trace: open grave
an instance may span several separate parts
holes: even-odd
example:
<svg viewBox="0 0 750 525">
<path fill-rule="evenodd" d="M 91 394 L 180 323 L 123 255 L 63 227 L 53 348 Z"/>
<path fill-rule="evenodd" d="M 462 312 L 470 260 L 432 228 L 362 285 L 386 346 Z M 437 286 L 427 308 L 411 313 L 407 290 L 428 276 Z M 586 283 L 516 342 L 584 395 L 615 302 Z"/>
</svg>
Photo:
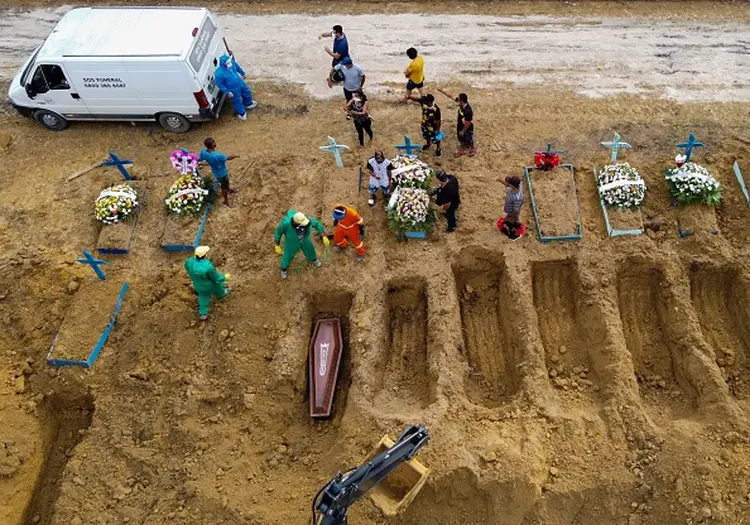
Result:
<svg viewBox="0 0 750 525">
<path fill-rule="evenodd" d="M 331 413 L 331 419 L 340 420 L 343 414 L 351 381 L 350 312 L 353 299 L 352 294 L 345 292 L 315 293 L 310 300 L 310 328 L 308 344 L 305 348 L 309 348 L 309 343 L 313 336 L 316 322 L 325 319 L 339 319 L 340 323 L 343 346 Z M 309 391 L 307 391 L 304 407 L 307 411 Z"/>
<path fill-rule="evenodd" d="M 691 288 L 691 298 L 699 319 L 702 331 L 707 341 L 713 348 L 716 360 L 731 393 L 739 399 L 750 399 L 750 324 L 750 295 L 747 284 L 737 268 L 699 267 L 692 267 L 690 272 Z"/>
<path fill-rule="evenodd" d="M 586 319 L 582 312 L 581 288 L 574 260 L 565 260 L 537 262 L 532 264 L 532 281 L 534 305 L 537 311 L 539 331 L 545 351 L 546 364 L 551 382 L 558 389 L 576 397 L 585 396 L 596 400 L 600 386 L 591 361 L 590 352 L 597 351 L 592 338 L 598 327 L 590 325 L 596 320 Z"/>
<path fill-rule="evenodd" d="M 508 401 L 517 391 L 520 383 L 516 367 L 518 360 L 513 344 L 512 327 L 512 317 L 503 311 L 502 298 L 506 295 L 506 270 L 504 265 L 496 265 L 489 261 L 476 260 L 471 266 L 454 267 L 463 333 L 464 351 L 470 367 L 464 382 L 465 393 L 471 402 L 488 407 L 496 407 Z"/>
<path fill-rule="evenodd" d="M 52 523 L 56 502 L 59 496 L 63 473 L 68 462 L 76 446 L 83 438 L 92 421 L 94 410 L 93 398 L 89 395 L 74 395 L 57 394 L 46 400 L 44 405 L 47 422 L 46 431 L 46 446 L 44 463 L 36 483 L 32 499 L 24 515 L 23 523 L 46 525 Z"/>
<path fill-rule="evenodd" d="M 399 405 L 414 406 L 419 409 L 425 408 L 436 399 L 436 379 L 430 371 L 430 355 L 428 344 L 427 298 L 425 284 L 422 280 L 408 283 L 393 283 L 389 286 L 387 298 L 388 318 L 388 341 L 387 350 L 384 356 L 384 372 L 382 376 L 381 395 L 398 398 Z"/>
<path fill-rule="evenodd" d="M 619 308 L 627 348 L 632 356 L 634 369 L 642 398 L 651 415 L 658 421 L 665 421 L 687 417 L 696 410 L 696 402 L 692 390 L 675 365 L 675 346 L 666 317 L 666 310 L 669 306 L 663 270 L 654 264 L 637 259 L 628 259 L 623 264 L 618 281 Z"/>
</svg>

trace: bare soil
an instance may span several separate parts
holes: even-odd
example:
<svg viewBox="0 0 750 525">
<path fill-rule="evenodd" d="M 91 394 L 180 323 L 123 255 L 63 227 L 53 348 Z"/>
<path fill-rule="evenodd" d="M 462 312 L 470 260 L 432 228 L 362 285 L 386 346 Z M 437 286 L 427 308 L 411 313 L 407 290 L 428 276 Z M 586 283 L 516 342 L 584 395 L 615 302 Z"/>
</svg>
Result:
<svg viewBox="0 0 750 525">
<path fill-rule="evenodd" d="M 578 198 L 570 169 L 566 167 L 559 167 L 548 171 L 532 170 L 529 175 L 531 179 L 531 190 L 533 194 L 539 220 L 542 235 L 546 237 L 558 237 L 578 234 L 579 223 L 578 212 Z"/>
<path fill-rule="evenodd" d="M 476 90 L 467 83 L 445 83 L 447 90 L 468 92 L 477 115 L 478 157 L 428 161 L 460 176 L 462 195 L 458 232 L 442 233 L 444 221 L 428 241 L 399 242 L 387 228 L 383 208 L 366 206 L 367 195 L 356 189 L 357 171 L 377 146 L 392 155 L 405 134 L 419 134 L 419 107 L 400 105 L 392 95 L 373 95 L 375 145 L 344 154 L 345 169 L 336 169 L 329 155 L 317 149 L 329 135 L 352 146 L 357 135 L 341 111 L 342 101 L 308 97 L 301 86 L 259 81 L 252 87 L 261 106 L 242 123 L 227 110 L 220 121 L 197 126 L 185 136 L 168 135 L 152 124 L 76 123 L 63 133 L 51 133 L 7 111 L 0 120 L 0 324 L 0 512 L 7 524 L 77 525 L 125 523 L 241 524 L 283 525 L 306 522 L 314 493 L 338 472 L 359 464 L 386 433 L 394 438 L 410 423 L 426 424 L 432 439 L 418 457 L 431 471 L 427 484 L 401 515 L 387 519 L 369 499 L 353 507 L 349 522 L 362 525 L 733 524 L 750 523 L 750 372 L 748 368 L 750 297 L 750 213 L 730 168 L 734 160 L 750 168 L 747 101 L 683 103 L 647 94 L 589 98 L 555 83 L 536 87 L 501 85 Z M 212 304 L 208 322 L 198 322 L 196 299 L 182 267 L 186 254 L 168 254 L 160 247 L 167 214 L 160 204 L 143 209 L 129 255 L 109 258 L 108 278 L 132 285 L 107 347 L 91 369 L 48 367 L 44 358 L 62 322 L 71 321 L 70 330 L 94 342 L 101 333 L 100 323 L 87 321 L 86 303 L 108 320 L 116 292 L 87 296 L 91 270 L 72 261 L 99 238 L 91 204 L 101 188 L 122 179 L 115 170 L 97 169 L 67 184 L 64 178 L 113 151 L 136 162 L 132 170 L 158 202 L 175 175 L 167 156 L 179 146 L 196 150 L 211 135 L 221 151 L 242 156 L 230 165 L 236 207 L 215 206 L 203 237 L 219 270 L 231 273 L 232 294 Z M 495 228 L 505 198 L 499 175 L 521 174 L 535 152 L 548 142 L 567 150 L 566 159 L 575 165 L 584 233 L 581 242 L 541 244 L 532 233 L 513 243 Z M 339 200 L 356 206 L 367 222 L 367 261 L 357 264 L 350 249 L 319 269 L 295 262 L 286 281 L 281 280 L 272 231 L 290 207 L 322 219 L 329 228 L 331 208 Z M 725 203 L 715 214 L 720 234 L 679 237 L 662 170 L 691 130 L 706 144 L 698 158 L 725 187 Z M 608 239 L 591 170 L 607 158 L 599 143 L 616 130 L 634 146 L 625 157 L 640 170 L 650 189 L 643 209 L 648 235 Z M 322 422 L 308 418 L 307 351 L 315 318 L 340 317 L 346 343 L 332 417 Z M 604 17 L 621 8 L 653 25 L 667 18 L 745 24 L 747 5 L 661 3 L 592 4 L 589 11 Z M 553 4 L 518 4 L 521 14 Z M 588 7 L 579 2 L 569 8 L 585 17 Z M 516 3 L 489 7 L 516 12 Z M 313 10 L 291 2 L 283 9 Z M 520 217 L 529 222 L 528 199 Z M 457 144 L 448 136 L 445 153 Z M 243 3 L 242 12 L 262 7 Z"/>
</svg>

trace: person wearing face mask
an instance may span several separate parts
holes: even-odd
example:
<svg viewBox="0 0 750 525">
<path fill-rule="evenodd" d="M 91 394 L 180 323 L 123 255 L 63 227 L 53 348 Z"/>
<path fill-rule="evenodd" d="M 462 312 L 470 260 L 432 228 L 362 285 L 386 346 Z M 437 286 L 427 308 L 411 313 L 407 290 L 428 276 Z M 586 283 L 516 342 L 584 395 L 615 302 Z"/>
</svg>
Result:
<svg viewBox="0 0 750 525">
<path fill-rule="evenodd" d="M 246 110 L 255 108 L 258 104 L 253 99 L 252 92 L 244 79 L 245 75 L 245 71 L 234 60 L 232 56 L 228 55 L 222 55 L 215 73 L 215 81 L 217 86 L 231 101 L 237 115 L 240 120 L 246 120 Z"/>
<path fill-rule="evenodd" d="M 325 230 L 323 225 L 317 220 L 294 210 L 289 210 L 274 232 L 275 252 L 283 257 L 280 264 L 281 270 L 281 278 L 286 279 L 288 275 L 288 269 L 297 253 L 301 250 L 306 259 L 317 268 L 322 264 L 317 256 L 316 251 L 311 239 L 311 228 L 317 230 L 325 247 L 330 246 L 330 240 L 324 234 Z M 283 249 L 281 243 L 281 236 L 285 237 Z"/>
<path fill-rule="evenodd" d="M 360 146 L 364 147 L 364 135 L 366 131 L 371 143 L 373 139 L 373 133 L 371 125 L 372 118 L 369 112 L 369 106 L 367 96 L 360 90 L 354 93 L 353 98 L 346 103 L 345 110 L 352 117 L 357 133 Z"/>
</svg>

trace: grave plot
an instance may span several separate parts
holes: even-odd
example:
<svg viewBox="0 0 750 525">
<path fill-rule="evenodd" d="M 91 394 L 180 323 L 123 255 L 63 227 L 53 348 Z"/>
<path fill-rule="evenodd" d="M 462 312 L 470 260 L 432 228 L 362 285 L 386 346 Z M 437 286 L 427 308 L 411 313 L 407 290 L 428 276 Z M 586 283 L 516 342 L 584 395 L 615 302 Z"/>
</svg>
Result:
<svg viewBox="0 0 750 525">
<path fill-rule="evenodd" d="M 662 270 L 656 266 L 639 260 L 626 260 L 619 275 L 618 284 L 619 308 L 626 345 L 632 356 L 634 369 L 644 403 L 654 418 L 665 421 L 689 416 L 696 408 L 695 399 L 689 391 L 680 384 L 682 380 L 678 375 L 674 361 L 674 343 L 671 339 L 669 324 L 665 320 L 665 309 L 669 308 L 664 287 L 665 280 Z"/>
<path fill-rule="evenodd" d="M 122 305 L 128 285 L 112 280 L 87 281 L 76 294 L 64 317 L 63 321 L 47 356 L 48 363 L 55 366 L 73 365 L 87 367 L 91 366 L 104 346 L 110 333 L 114 326 L 117 315 Z"/>
<path fill-rule="evenodd" d="M 315 294 L 310 301 L 311 312 L 310 316 L 311 322 L 309 336 L 305 349 L 309 348 L 309 343 L 313 336 L 316 322 L 325 319 L 339 319 L 340 323 L 343 348 L 334 392 L 333 403 L 331 411 L 331 418 L 340 421 L 345 409 L 348 392 L 351 384 L 351 348 L 350 343 L 351 337 L 350 314 L 353 298 L 352 294 L 345 292 L 332 292 L 323 294 Z M 307 410 L 309 403 L 309 390 L 303 408 Z"/>
<path fill-rule="evenodd" d="M 34 489 L 32 499 L 24 515 L 23 523 L 36 523 L 47 524 L 52 523 L 56 502 L 59 496 L 64 470 L 75 448 L 85 435 L 85 430 L 91 426 L 94 410 L 94 403 L 91 395 L 71 396 L 56 394 L 46 401 L 45 412 L 48 419 L 45 459 Z"/>
<path fill-rule="evenodd" d="M 463 329 L 464 348 L 469 366 L 468 374 L 463 383 L 467 397 L 471 402 L 491 408 L 496 407 L 508 401 L 518 391 L 520 380 L 517 376 L 518 357 L 513 343 L 512 320 L 509 315 L 503 311 L 502 298 L 507 295 L 505 291 L 506 270 L 487 263 L 477 267 L 460 267 L 454 269 L 460 306 L 460 312 Z"/>
<path fill-rule="evenodd" d="M 714 207 L 721 204 L 723 187 L 705 167 L 695 162 L 691 157 L 695 147 L 704 147 L 703 143 L 696 140 L 695 135 L 690 132 L 688 141 L 677 144 L 677 148 L 685 148 L 685 154 L 675 157 L 675 167 L 666 167 L 664 171 L 673 206 L 678 208 L 676 214 L 679 235 L 684 238 L 699 232 L 715 235 L 719 233 L 718 222 Z"/>
<path fill-rule="evenodd" d="M 436 399 L 436 379 L 430 371 L 430 365 L 427 331 L 427 296 L 424 282 L 412 283 L 394 284 L 389 287 L 387 299 L 388 315 L 388 349 L 384 357 L 385 364 L 381 390 L 383 396 L 396 397 L 401 405 L 414 405 L 421 409 L 425 408 Z"/>
<path fill-rule="evenodd" d="M 582 234 L 581 222 L 576 190 L 573 166 L 567 164 L 545 171 L 526 168 L 526 178 L 539 237 L 542 242 L 554 240 L 577 240 L 581 238 Z"/>
<path fill-rule="evenodd" d="M 133 181 L 127 184 L 137 191 L 138 199 L 138 208 L 133 218 L 125 222 L 118 222 L 113 224 L 103 225 L 98 236 L 97 247 L 97 251 L 101 254 L 113 254 L 120 255 L 129 254 L 131 247 L 131 241 L 138 223 L 140 213 L 141 213 L 147 197 L 147 186 L 145 181 Z"/>
<path fill-rule="evenodd" d="M 642 235 L 644 230 L 642 215 L 640 208 L 646 191 L 646 186 L 639 172 L 628 163 L 617 163 L 617 157 L 620 149 L 630 149 L 631 145 L 625 142 L 620 141 L 620 135 L 615 132 L 613 140 L 600 143 L 611 151 L 610 163 L 599 168 L 594 168 L 594 175 L 601 207 L 605 221 L 608 236 L 613 237 L 625 235 Z"/>
<path fill-rule="evenodd" d="M 697 233 L 718 235 L 719 231 L 718 220 L 714 208 L 698 204 L 689 204 L 691 205 L 679 206 L 676 211 L 676 213 L 679 235 L 683 238 L 689 237 Z"/>
<path fill-rule="evenodd" d="M 746 283 L 735 268 L 698 268 L 691 272 L 691 298 L 699 319 L 702 331 L 707 341 L 714 350 L 716 361 L 732 394 L 739 399 L 750 399 L 750 296 Z"/>
<path fill-rule="evenodd" d="M 597 377 L 592 367 L 589 352 L 597 351 L 590 333 L 602 327 L 590 326 L 581 311 L 580 285 L 574 261 L 568 260 L 537 262 L 532 264 L 532 281 L 534 305 L 537 311 L 539 331 L 545 351 L 546 364 L 551 382 L 557 389 L 578 397 L 582 395 L 595 399 L 600 388 Z"/>
</svg>

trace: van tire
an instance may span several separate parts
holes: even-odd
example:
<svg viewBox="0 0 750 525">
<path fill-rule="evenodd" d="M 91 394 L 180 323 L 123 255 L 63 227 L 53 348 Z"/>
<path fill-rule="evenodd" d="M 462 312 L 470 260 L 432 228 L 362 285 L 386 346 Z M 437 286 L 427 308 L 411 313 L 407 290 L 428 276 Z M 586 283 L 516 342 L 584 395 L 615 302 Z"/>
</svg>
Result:
<svg viewBox="0 0 750 525">
<path fill-rule="evenodd" d="M 160 125 L 167 131 L 175 133 L 185 133 L 190 129 L 191 123 L 182 115 L 175 113 L 162 113 L 158 115 L 157 119 Z"/>
<path fill-rule="evenodd" d="M 46 110 L 38 110 L 34 112 L 33 117 L 36 122 L 47 129 L 55 131 L 61 131 L 68 127 L 68 121 L 64 118 L 56 113 Z"/>
</svg>

